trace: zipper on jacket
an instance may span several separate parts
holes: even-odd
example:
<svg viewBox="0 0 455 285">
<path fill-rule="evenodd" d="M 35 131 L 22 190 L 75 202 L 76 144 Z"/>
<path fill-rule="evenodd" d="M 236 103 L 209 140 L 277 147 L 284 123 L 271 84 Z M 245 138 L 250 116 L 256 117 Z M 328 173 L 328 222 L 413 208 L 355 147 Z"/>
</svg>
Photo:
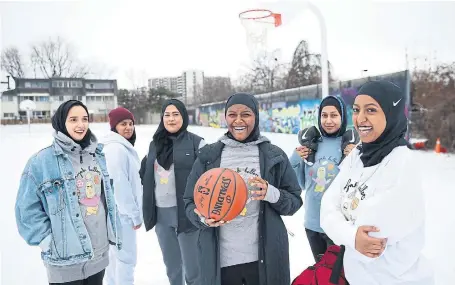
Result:
<svg viewBox="0 0 455 285">
<path fill-rule="evenodd" d="M 82 149 L 79 153 L 80 153 L 80 164 L 83 164 Z"/>
</svg>

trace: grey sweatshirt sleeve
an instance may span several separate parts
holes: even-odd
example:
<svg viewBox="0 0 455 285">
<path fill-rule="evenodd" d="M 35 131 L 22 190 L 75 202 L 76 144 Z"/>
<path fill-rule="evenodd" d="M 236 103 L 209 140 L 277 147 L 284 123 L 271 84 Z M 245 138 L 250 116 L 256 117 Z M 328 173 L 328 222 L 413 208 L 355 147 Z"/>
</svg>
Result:
<svg viewBox="0 0 455 285">
<path fill-rule="evenodd" d="M 280 185 L 273 185 L 279 192 L 279 196 L 278 201 L 270 203 L 271 207 L 275 209 L 280 215 L 292 215 L 298 211 L 302 207 L 303 203 L 301 196 L 302 191 L 297 178 L 296 174 L 293 169 L 289 160 L 290 159 L 285 159 L 282 166 L 280 175 L 281 177 L 280 181 Z M 273 200 L 275 190 L 272 190 L 267 199 Z M 283 156 L 287 158 L 286 154 L 283 151 Z"/>
</svg>

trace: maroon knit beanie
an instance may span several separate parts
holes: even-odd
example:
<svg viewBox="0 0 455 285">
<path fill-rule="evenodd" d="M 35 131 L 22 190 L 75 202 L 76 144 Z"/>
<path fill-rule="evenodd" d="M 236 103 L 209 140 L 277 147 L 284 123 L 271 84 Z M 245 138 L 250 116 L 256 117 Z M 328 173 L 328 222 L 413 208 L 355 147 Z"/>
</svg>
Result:
<svg viewBox="0 0 455 285">
<path fill-rule="evenodd" d="M 133 122 L 134 125 L 134 117 L 132 113 L 127 109 L 122 107 L 118 107 L 118 108 L 111 110 L 108 116 L 109 116 L 109 121 L 111 129 L 114 129 L 118 123 L 126 119 L 131 119 Z"/>
</svg>

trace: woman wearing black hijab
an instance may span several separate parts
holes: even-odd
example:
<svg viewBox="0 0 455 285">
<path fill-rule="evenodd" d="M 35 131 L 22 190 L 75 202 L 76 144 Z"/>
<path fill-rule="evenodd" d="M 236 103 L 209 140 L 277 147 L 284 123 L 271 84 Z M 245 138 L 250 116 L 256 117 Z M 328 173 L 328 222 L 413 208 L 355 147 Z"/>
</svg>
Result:
<svg viewBox="0 0 455 285">
<path fill-rule="evenodd" d="M 185 285 L 198 285 L 199 265 L 195 259 L 198 233 L 197 228 L 191 224 L 185 214 L 183 199 L 186 183 L 196 157 L 198 149 L 205 144 L 203 139 L 187 130 L 189 118 L 186 108 L 180 100 L 170 99 L 162 106 L 161 121 L 150 145 L 148 155 L 143 159 L 140 174 L 143 186 L 143 214 L 146 231 L 155 228 L 169 279 L 170 285 Z"/>
<path fill-rule="evenodd" d="M 110 243 L 117 245 L 117 249 L 121 249 L 121 242 L 118 233 L 121 229 L 118 215 L 102 149 L 96 138 L 89 129 L 89 116 L 86 106 L 79 101 L 71 100 L 60 105 L 52 119 L 54 141 L 52 145 L 40 151 L 29 160 L 22 174 L 16 204 L 16 219 L 19 232 L 28 244 L 41 247 L 41 255 L 47 270 L 49 284 L 90 285 L 102 285 L 105 269 L 109 262 L 108 252 Z"/>
<path fill-rule="evenodd" d="M 352 285 L 374 284 L 383 285 L 433 285 L 433 274 L 427 261 L 422 255 L 425 239 L 425 204 L 422 183 L 421 162 L 416 161 L 404 138 L 407 130 L 407 121 L 405 110 L 406 99 L 399 87 L 389 81 L 372 81 L 363 85 L 358 92 L 353 105 L 353 123 L 360 136 L 361 145 L 352 151 L 343 162 L 339 173 L 323 197 L 321 209 L 321 226 L 329 237 L 337 244 L 345 246 L 344 269 L 347 280 Z"/>
<path fill-rule="evenodd" d="M 199 259 L 201 270 L 201 285 L 261 285 L 265 284 L 282 285 L 290 285 L 289 250 L 287 232 L 281 216 L 293 215 L 302 206 L 301 191 L 295 174 L 285 153 L 278 147 L 270 143 L 268 139 L 260 134 L 258 104 L 256 98 L 250 94 L 238 93 L 228 99 L 225 108 L 225 117 L 229 131 L 215 143 L 202 148 L 188 180 L 185 196 L 186 214 L 194 225 L 201 229 L 198 241 Z M 206 219 L 196 209 L 193 192 L 196 182 L 204 172 L 217 167 L 229 168 L 239 173 L 249 186 L 249 197 L 246 206 L 240 215 L 228 223 Z"/>
</svg>

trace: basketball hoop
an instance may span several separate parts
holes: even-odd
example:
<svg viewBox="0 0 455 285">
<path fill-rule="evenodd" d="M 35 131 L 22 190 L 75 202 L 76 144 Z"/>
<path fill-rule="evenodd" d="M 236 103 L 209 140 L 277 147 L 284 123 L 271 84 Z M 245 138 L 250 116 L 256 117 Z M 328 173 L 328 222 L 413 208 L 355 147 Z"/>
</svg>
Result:
<svg viewBox="0 0 455 285">
<path fill-rule="evenodd" d="M 269 10 L 265 9 L 252 9 L 241 12 L 239 15 L 241 22 L 245 29 L 246 33 L 247 44 L 249 49 L 252 56 L 256 56 L 258 53 L 267 51 L 267 34 L 269 29 L 281 26 L 281 14 L 275 13 Z"/>
</svg>

